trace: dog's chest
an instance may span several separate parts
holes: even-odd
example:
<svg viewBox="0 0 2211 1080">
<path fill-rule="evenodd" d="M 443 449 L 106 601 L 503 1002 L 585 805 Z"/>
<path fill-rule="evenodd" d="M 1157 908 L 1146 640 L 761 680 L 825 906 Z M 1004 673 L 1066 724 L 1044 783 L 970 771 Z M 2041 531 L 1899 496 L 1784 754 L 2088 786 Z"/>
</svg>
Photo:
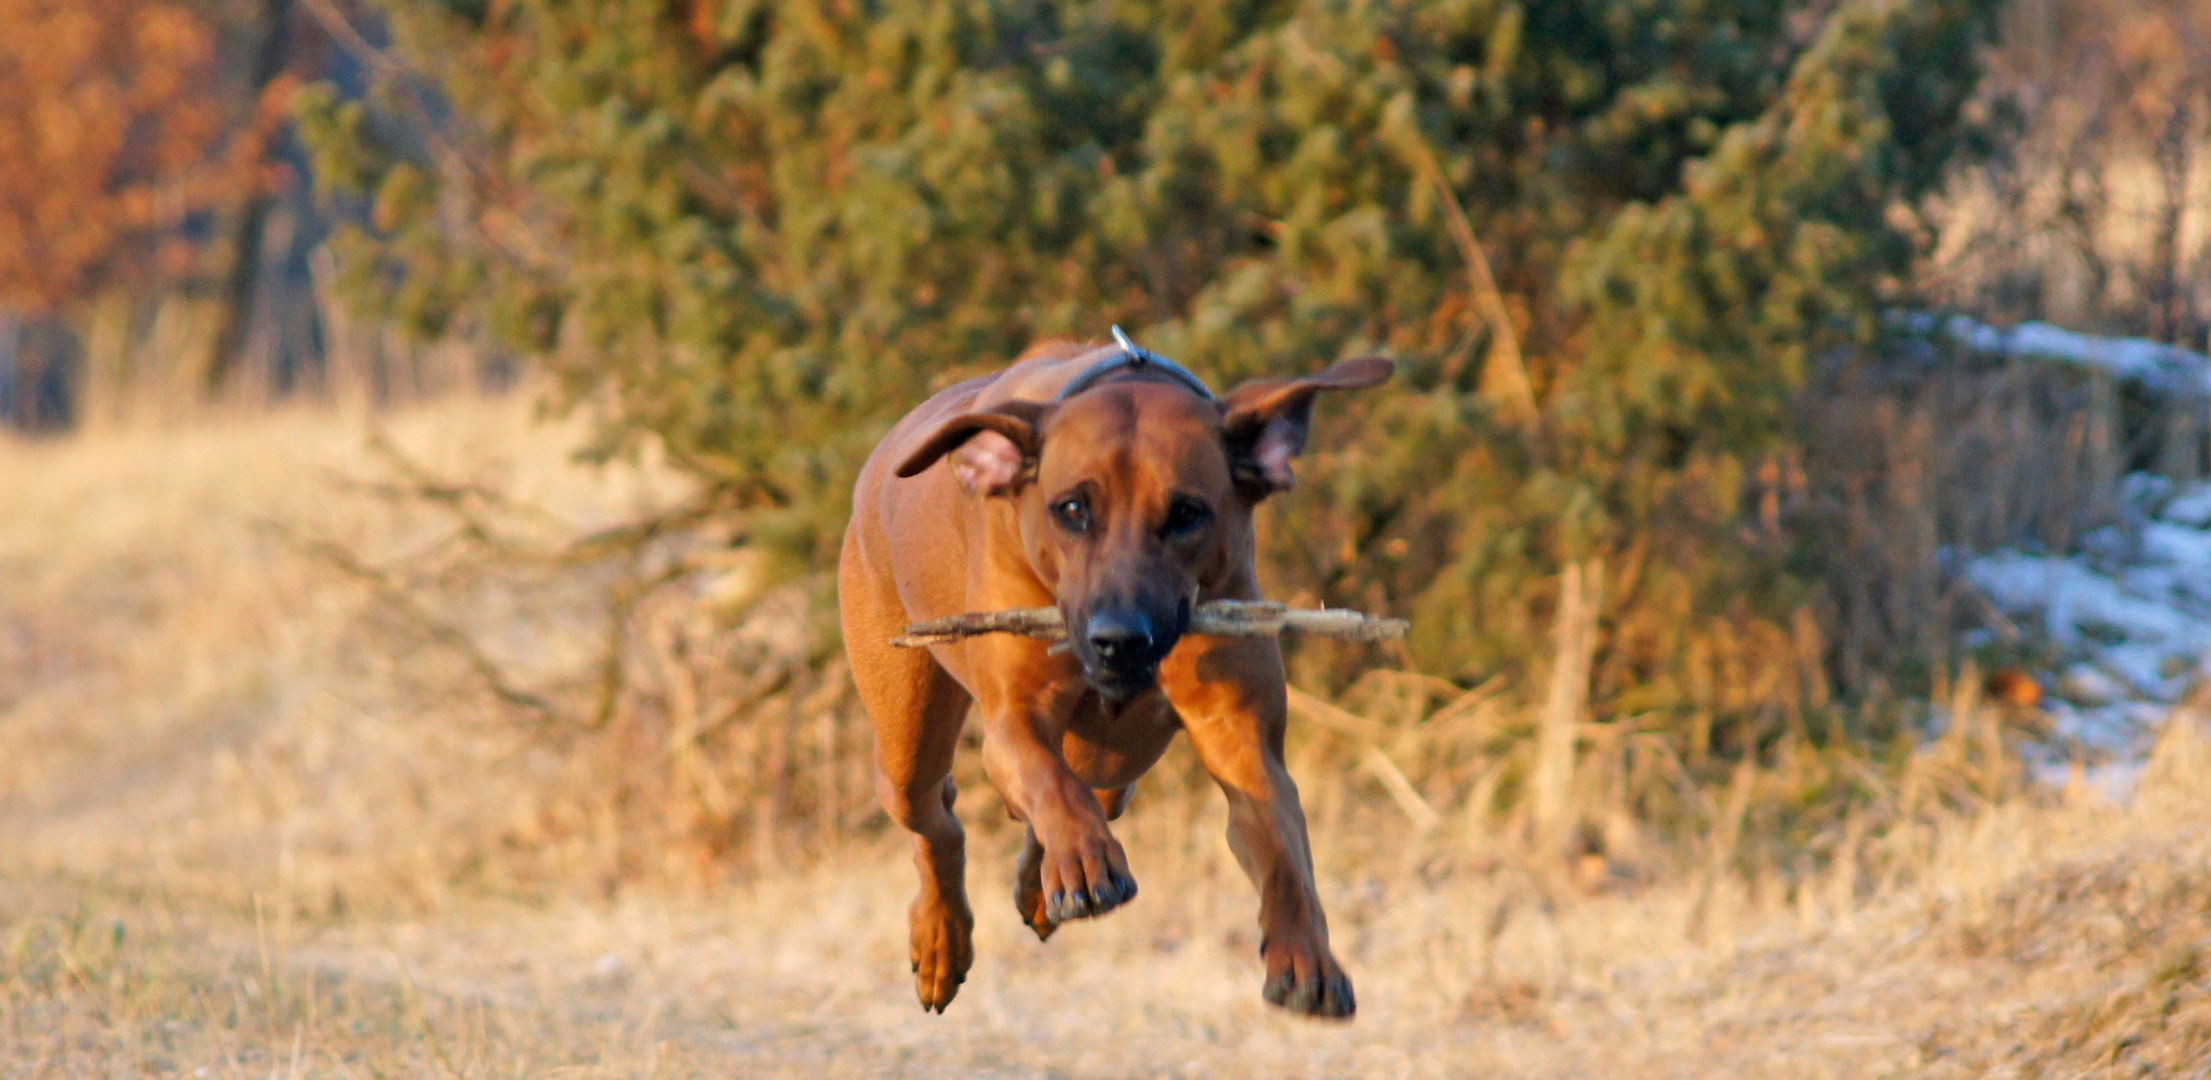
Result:
<svg viewBox="0 0 2211 1080">
<path fill-rule="evenodd" d="M 1085 783 L 1100 789 L 1118 788 L 1132 782 L 1155 763 L 1180 729 L 1179 719 L 1162 694 L 1155 689 L 1123 703 L 1109 703 L 1095 693 L 1086 693 L 1066 721 L 1063 755 L 1070 767 Z"/>
</svg>

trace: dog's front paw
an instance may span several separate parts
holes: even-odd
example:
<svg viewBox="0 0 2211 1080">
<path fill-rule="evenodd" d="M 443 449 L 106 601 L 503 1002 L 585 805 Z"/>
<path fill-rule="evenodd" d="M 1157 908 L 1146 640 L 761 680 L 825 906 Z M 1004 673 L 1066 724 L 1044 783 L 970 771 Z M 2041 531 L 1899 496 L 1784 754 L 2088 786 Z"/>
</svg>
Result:
<svg viewBox="0 0 2211 1080">
<path fill-rule="evenodd" d="M 972 937 L 973 917 L 963 904 L 956 909 L 937 898 L 925 895 L 916 899 L 911 909 L 911 960 L 919 999 L 923 1009 L 941 1014 L 956 995 L 972 965 L 973 957 Z"/>
<path fill-rule="evenodd" d="M 1137 887 L 1120 844 L 1108 834 L 1059 845 L 1044 845 L 1040 855 L 1038 875 L 1044 921 L 1054 925 L 1078 919 L 1103 915 L 1137 896 Z"/>
<path fill-rule="evenodd" d="M 1262 945 L 1262 955 L 1268 973 L 1262 993 L 1268 1002 L 1299 1014 L 1324 1018 L 1347 1019 L 1354 1015 L 1356 1007 L 1351 981 L 1336 960 L 1322 947 L 1296 948 L 1288 946 Z"/>
</svg>

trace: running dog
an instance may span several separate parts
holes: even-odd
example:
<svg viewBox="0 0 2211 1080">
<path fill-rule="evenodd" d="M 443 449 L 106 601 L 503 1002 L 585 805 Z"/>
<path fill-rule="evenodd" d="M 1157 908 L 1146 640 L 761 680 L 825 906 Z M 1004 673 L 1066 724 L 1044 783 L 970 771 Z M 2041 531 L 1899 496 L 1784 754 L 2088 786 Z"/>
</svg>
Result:
<svg viewBox="0 0 2211 1080">
<path fill-rule="evenodd" d="M 1316 395 L 1382 383 L 1394 365 L 1380 356 L 1345 360 L 1307 377 L 1250 380 L 1218 398 L 1184 368 L 1127 342 L 1116 329 L 1117 346 L 1039 345 L 1003 371 L 951 386 L 909 413 L 875 449 L 860 473 L 839 569 L 841 623 L 852 672 L 877 734 L 878 796 L 890 818 L 913 833 L 921 888 L 910 909 L 912 966 L 922 1007 L 941 1013 L 954 998 L 974 959 L 962 827 L 954 813 L 953 753 L 971 704 L 979 706 L 985 771 L 1027 833 L 1013 889 L 1017 910 L 1041 940 L 1067 921 L 1101 915 L 1133 899 L 1138 887 L 1109 824 L 1126 808 L 1131 788 L 1181 730 L 1230 802 L 1229 844 L 1259 893 L 1265 999 L 1300 1014 L 1348 1018 L 1355 1010 L 1352 984 L 1331 952 L 1297 790 L 1284 765 L 1286 679 L 1276 639 L 1185 634 L 1193 607 L 1210 599 L 1259 599 L 1254 563 L 1253 508 L 1293 483 L 1292 462 L 1305 446 Z M 912 650 L 890 643 L 908 624 L 960 613 L 1047 605 L 1059 608 L 1070 631 L 1064 646 L 1002 633 Z"/>
</svg>

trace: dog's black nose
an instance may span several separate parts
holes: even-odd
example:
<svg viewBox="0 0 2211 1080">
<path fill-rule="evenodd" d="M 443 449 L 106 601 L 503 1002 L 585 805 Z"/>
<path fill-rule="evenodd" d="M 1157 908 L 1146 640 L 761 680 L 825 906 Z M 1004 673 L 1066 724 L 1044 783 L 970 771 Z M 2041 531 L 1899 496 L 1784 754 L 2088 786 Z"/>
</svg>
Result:
<svg viewBox="0 0 2211 1080">
<path fill-rule="evenodd" d="M 1155 642 L 1149 619 L 1135 612 L 1103 612 L 1092 615 L 1087 624 L 1087 638 L 1100 661 L 1107 664 L 1125 664 L 1147 659 Z"/>
</svg>

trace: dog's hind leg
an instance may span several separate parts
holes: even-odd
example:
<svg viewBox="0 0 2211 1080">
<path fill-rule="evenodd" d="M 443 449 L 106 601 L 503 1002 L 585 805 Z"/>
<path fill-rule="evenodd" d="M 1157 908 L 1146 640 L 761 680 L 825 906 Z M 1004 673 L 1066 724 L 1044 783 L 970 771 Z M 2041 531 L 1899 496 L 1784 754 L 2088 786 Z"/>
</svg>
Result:
<svg viewBox="0 0 2211 1080">
<path fill-rule="evenodd" d="M 893 694 L 862 694 L 877 730 L 878 798 L 892 820 L 915 834 L 914 852 L 921 887 L 910 909 L 912 963 L 918 996 L 924 1007 L 941 1013 L 955 996 L 972 963 L 972 913 L 966 893 L 964 831 L 953 810 L 957 790 L 950 775 L 953 753 L 968 704 L 967 693 L 932 662 L 912 691 Z"/>
<path fill-rule="evenodd" d="M 913 833 L 920 889 L 910 908 L 912 966 L 922 1007 L 941 1013 L 954 997 L 971 967 L 973 917 L 965 887 L 964 831 L 953 811 L 956 789 L 950 775 L 955 747 L 970 703 L 969 694 L 922 650 L 899 650 L 876 638 L 871 626 L 902 624 L 903 611 L 893 619 L 855 618 L 868 599 L 850 588 L 844 591 L 847 648 L 856 685 L 876 732 L 878 800 L 892 820 Z"/>
</svg>

